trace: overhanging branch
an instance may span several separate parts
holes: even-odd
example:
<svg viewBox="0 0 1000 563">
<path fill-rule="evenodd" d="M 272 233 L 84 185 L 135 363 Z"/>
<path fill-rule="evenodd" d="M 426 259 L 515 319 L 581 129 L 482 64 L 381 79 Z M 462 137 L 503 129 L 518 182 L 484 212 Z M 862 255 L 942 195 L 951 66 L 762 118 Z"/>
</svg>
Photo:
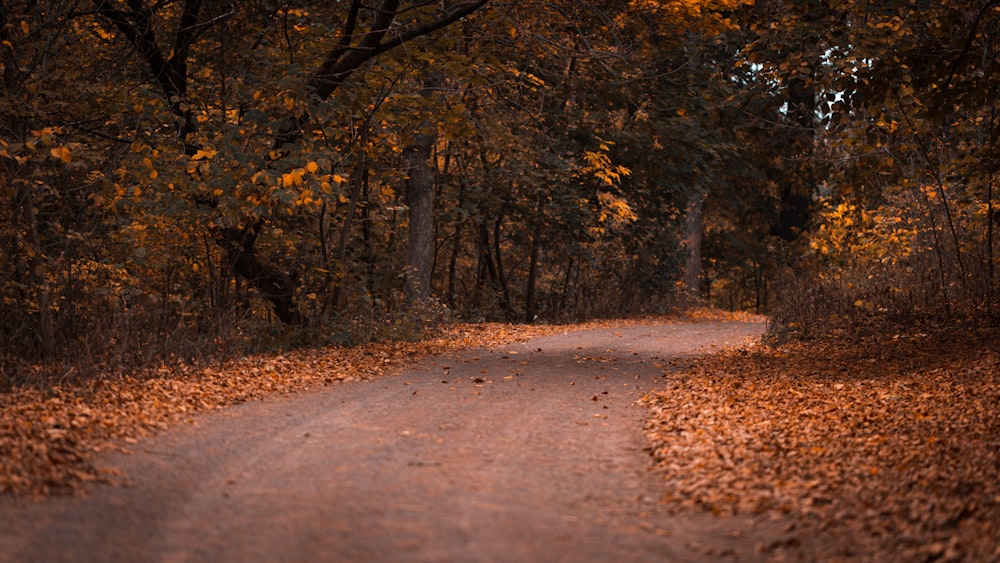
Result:
<svg viewBox="0 0 1000 563">
<path fill-rule="evenodd" d="M 475 0 L 455 5 L 433 20 L 406 30 L 386 40 L 384 40 L 394 19 L 399 13 L 399 0 L 384 0 L 378 9 L 377 16 L 370 29 L 356 46 L 349 46 L 342 41 L 329 54 L 322 65 L 309 79 L 308 86 L 315 96 L 321 100 L 327 100 L 352 73 L 373 58 L 416 38 L 435 32 L 466 17 L 487 4 L 489 0 Z M 353 22 L 349 30 L 353 35 Z M 344 36 L 349 40 L 351 35 Z"/>
</svg>

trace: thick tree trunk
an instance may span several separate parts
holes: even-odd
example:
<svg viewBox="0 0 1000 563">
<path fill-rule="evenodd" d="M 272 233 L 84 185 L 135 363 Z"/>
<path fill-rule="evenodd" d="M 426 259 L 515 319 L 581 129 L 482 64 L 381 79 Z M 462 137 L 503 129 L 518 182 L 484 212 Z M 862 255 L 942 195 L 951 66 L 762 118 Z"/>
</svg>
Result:
<svg viewBox="0 0 1000 563">
<path fill-rule="evenodd" d="M 417 136 L 415 144 L 405 150 L 404 159 L 408 172 L 406 180 L 406 201 L 409 213 L 408 234 L 408 261 L 406 277 L 406 298 L 408 306 L 425 299 L 430 295 L 431 281 L 431 272 L 434 250 L 434 173 L 430 166 L 429 161 L 436 136 L 432 134 L 422 134 Z"/>
<path fill-rule="evenodd" d="M 408 260 L 406 276 L 406 301 L 408 307 L 419 301 L 425 300 L 430 296 L 432 269 L 434 257 L 434 197 L 435 173 L 430 162 L 437 136 L 433 123 L 425 122 L 421 127 L 425 132 L 417 134 L 412 145 L 404 149 L 404 164 L 406 168 L 405 196 L 409 214 L 408 233 Z M 432 97 L 442 81 L 440 75 L 431 74 L 425 80 L 421 96 L 428 99 Z"/>
<path fill-rule="evenodd" d="M 685 249 L 686 253 L 683 282 L 683 292 L 685 297 L 696 301 L 700 299 L 700 291 L 702 248 L 703 234 L 702 223 L 705 194 L 696 191 L 690 195 L 687 203 L 685 237 Z"/>
</svg>

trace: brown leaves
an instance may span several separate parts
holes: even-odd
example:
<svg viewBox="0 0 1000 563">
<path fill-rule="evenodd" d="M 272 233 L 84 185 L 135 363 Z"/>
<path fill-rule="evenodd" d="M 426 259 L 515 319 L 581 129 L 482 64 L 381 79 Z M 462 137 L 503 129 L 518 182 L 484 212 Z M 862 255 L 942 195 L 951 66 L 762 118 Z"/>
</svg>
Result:
<svg viewBox="0 0 1000 563">
<path fill-rule="evenodd" d="M 1000 536 L 1000 356 L 986 340 L 973 335 L 943 335 L 888 339 L 847 345 L 829 341 L 790 345 L 777 349 L 752 349 L 707 359 L 681 375 L 670 377 L 666 389 L 645 399 L 654 414 L 647 429 L 656 458 L 665 471 L 667 498 L 677 510 L 698 506 L 719 513 L 778 511 L 795 515 L 808 528 L 834 531 L 852 539 L 843 548 L 883 554 L 906 554 L 905 558 L 946 558 L 951 554 L 982 560 L 999 557 L 995 538 Z"/>
<path fill-rule="evenodd" d="M 348 379 L 365 379 L 402 366 L 418 357 L 473 347 L 492 347 L 555 331 L 553 327 L 518 327 L 494 324 L 456 325 L 443 330 L 437 338 L 415 343 L 388 342 L 349 348 L 331 348 L 252 357 L 205 367 L 189 366 L 160 367 L 147 373 L 111 380 L 94 380 L 71 386 L 58 386 L 46 391 L 23 389 L 0 395 L 0 493 L 52 494 L 78 491 L 86 482 L 110 480 L 114 473 L 94 466 L 92 460 L 95 453 L 127 443 L 190 418 L 194 414 L 276 394 L 287 394 Z"/>
</svg>

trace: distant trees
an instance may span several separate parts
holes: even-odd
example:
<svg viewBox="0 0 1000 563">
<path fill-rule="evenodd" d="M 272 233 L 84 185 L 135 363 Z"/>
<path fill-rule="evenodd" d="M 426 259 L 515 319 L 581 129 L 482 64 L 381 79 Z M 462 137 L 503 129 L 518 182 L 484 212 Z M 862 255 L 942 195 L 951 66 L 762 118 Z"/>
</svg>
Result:
<svg viewBox="0 0 1000 563">
<path fill-rule="evenodd" d="M 244 2 L 96 0 L 59 3 L 7 0 L 0 11 L 0 200 L 0 326 L 7 374 L 26 361 L 128 367 L 190 354 L 417 331 L 426 320 L 447 314 L 465 318 L 531 321 L 667 310 L 683 295 L 728 307 L 770 310 L 777 280 L 816 279 L 845 288 L 833 309 L 868 315 L 881 309 L 993 313 L 996 299 L 997 2 L 846 2 L 833 7 L 810 0 L 652 0 L 525 3 L 490 0 L 442 2 Z M 811 294 L 797 290 L 783 300 L 800 306 Z"/>
<path fill-rule="evenodd" d="M 994 189 L 997 158 L 998 56 L 997 36 L 1000 31 L 1000 2 L 986 0 L 974 2 L 881 2 L 876 5 L 850 1 L 833 10 L 812 2 L 757 3 L 776 6 L 774 26 L 758 29 L 747 58 L 775 81 L 797 67 L 808 69 L 807 83 L 814 93 L 822 129 L 815 159 L 828 161 L 828 173 L 817 178 L 811 193 L 817 213 L 808 240 L 809 275 L 823 280 L 826 293 L 839 296 L 831 302 L 814 305 L 816 319 L 850 316 L 949 317 L 954 315 L 995 318 L 996 280 Z M 793 52 L 810 36 L 813 64 Z M 802 302 L 790 304 L 803 311 Z"/>
</svg>

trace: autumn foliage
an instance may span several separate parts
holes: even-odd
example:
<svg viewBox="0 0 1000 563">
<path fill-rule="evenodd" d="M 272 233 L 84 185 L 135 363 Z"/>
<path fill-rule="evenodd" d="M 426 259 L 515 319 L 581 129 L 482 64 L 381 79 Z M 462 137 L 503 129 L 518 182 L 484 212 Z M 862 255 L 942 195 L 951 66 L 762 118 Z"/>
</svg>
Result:
<svg viewBox="0 0 1000 563">
<path fill-rule="evenodd" d="M 0 15 L 0 279 L 0 387 L 81 379 L 154 365 L 301 346 L 418 338 L 424 326 L 448 320 L 550 321 L 665 311 L 692 301 L 771 314 L 776 335 L 808 337 L 851 324 L 870 327 L 957 319 L 980 326 L 996 321 L 997 58 L 996 2 L 854 2 L 695 0 L 524 3 L 496 1 L 337 3 L 159 2 L 105 0 L 50 4 L 7 0 Z"/>
<path fill-rule="evenodd" d="M 415 356 L 520 339 L 557 330 L 551 323 L 662 313 L 702 305 L 769 315 L 767 342 L 665 372 L 664 389 L 647 397 L 650 451 L 664 474 L 665 500 L 672 509 L 775 516 L 791 522 L 784 543 L 759 546 L 760 557 L 793 558 L 800 538 L 823 537 L 827 560 L 1000 561 L 1000 359 L 997 354 L 1000 127 L 1000 3 L 995 0 L 648 0 L 527 3 L 501 0 L 400 1 L 98 0 L 67 2 L 0 0 L 0 493 L 73 493 L 92 481 L 122 480 L 94 466 L 95 455 L 202 412 L 265 396 L 381 374 Z"/>
</svg>

